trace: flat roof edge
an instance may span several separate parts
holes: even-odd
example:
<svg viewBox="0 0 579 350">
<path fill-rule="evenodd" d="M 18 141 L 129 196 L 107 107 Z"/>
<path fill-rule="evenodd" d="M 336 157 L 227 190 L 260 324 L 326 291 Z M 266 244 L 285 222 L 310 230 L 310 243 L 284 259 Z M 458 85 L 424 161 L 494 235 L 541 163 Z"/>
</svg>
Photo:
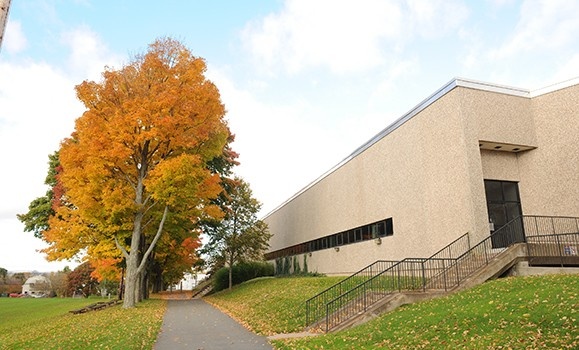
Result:
<svg viewBox="0 0 579 350">
<path fill-rule="evenodd" d="M 395 130 L 423 110 L 457 86 L 456 83 L 457 79 L 452 79 L 452 80 L 439 89 L 434 93 L 399 118 L 387 127 L 378 133 L 351 153 L 351 154 L 307 185 L 289 198 L 276 207 L 263 217 L 266 218 L 309 189 L 326 177 L 369 148 L 377 142 Z"/>
<path fill-rule="evenodd" d="M 515 87 L 485 82 L 468 79 L 460 78 L 455 79 L 457 85 L 462 87 L 485 91 L 498 93 L 516 96 L 521 97 L 530 97 L 530 90 Z"/>
<path fill-rule="evenodd" d="M 557 83 L 535 90 L 530 93 L 531 97 L 535 97 L 550 93 L 559 90 L 576 85 L 579 85 L 579 77 L 575 77 L 565 81 Z"/>
<path fill-rule="evenodd" d="M 330 169 L 318 177 L 296 193 L 276 207 L 264 216 L 265 219 L 274 213 L 338 169 L 382 139 L 432 104 L 441 98 L 456 87 L 461 87 L 516 96 L 520 97 L 529 98 L 577 84 L 579 84 L 579 78 L 571 79 L 562 83 L 552 85 L 548 87 L 531 92 L 530 90 L 520 88 L 456 77 L 451 80 L 384 129 L 378 133 L 369 140 L 356 149 L 349 155 Z"/>
</svg>

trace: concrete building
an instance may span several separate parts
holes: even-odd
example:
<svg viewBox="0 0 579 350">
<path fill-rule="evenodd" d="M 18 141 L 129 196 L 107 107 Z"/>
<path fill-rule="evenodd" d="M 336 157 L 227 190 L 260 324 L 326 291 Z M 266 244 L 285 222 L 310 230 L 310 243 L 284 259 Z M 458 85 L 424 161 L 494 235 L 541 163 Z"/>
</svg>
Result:
<svg viewBox="0 0 579 350">
<path fill-rule="evenodd" d="M 409 257 L 427 257 L 467 232 L 473 244 L 487 237 L 491 232 L 519 215 L 579 216 L 579 78 L 534 91 L 463 79 L 454 79 L 356 150 L 352 154 L 270 213 L 264 218 L 273 234 L 267 256 L 268 260 L 294 255 L 301 264 L 306 258 L 309 271 L 331 274 L 350 274 L 377 260 L 399 260 Z"/>
</svg>

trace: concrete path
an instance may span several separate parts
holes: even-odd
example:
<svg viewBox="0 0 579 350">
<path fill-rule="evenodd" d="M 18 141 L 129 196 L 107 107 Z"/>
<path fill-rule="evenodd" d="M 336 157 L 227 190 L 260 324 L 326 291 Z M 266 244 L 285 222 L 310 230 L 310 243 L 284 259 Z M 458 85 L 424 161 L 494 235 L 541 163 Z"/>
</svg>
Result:
<svg viewBox="0 0 579 350">
<path fill-rule="evenodd" d="M 266 338 L 252 333 L 227 315 L 201 299 L 190 299 L 186 300 L 169 300 L 160 333 L 153 349 L 162 350 L 191 349 L 196 350 L 223 350 L 227 349 L 244 350 L 265 349 L 269 350 L 273 349 Z"/>
</svg>

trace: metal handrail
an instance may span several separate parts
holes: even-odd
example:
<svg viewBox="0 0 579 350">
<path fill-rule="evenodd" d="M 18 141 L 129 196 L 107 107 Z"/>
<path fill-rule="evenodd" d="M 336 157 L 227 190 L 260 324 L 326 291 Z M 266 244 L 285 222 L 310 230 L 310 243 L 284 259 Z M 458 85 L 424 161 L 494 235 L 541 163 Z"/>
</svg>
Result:
<svg viewBox="0 0 579 350">
<path fill-rule="evenodd" d="M 496 249 L 510 246 L 514 243 L 525 242 L 536 237 L 550 237 L 557 236 L 556 245 L 561 252 L 561 245 L 559 236 L 571 234 L 571 241 L 576 246 L 568 245 L 569 249 L 579 246 L 579 218 L 574 217 L 550 216 L 518 216 L 471 248 L 469 240 L 467 246 L 469 248 L 458 254 L 452 254 L 451 247 L 456 245 L 464 239 L 468 239 L 468 233 L 460 237 L 428 258 L 409 258 L 396 262 L 386 269 L 367 278 L 344 292 L 339 288 L 340 293 L 332 298 L 328 297 L 328 291 L 335 290 L 337 285 L 341 285 L 342 281 L 311 298 L 306 303 L 306 319 L 307 325 L 325 319 L 325 332 L 351 317 L 363 311 L 376 302 L 397 291 L 407 290 L 452 289 L 481 268 L 489 264 L 504 249 Z M 319 307 L 325 314 L 324 318 L 318 317 L 312 320 L 310 313 L 311 301 L 318 297 L 324 303 Z M 560 230 L 570 231 L 574 233 L 561 233 Z M 376 264 L 372 264 L 358 272 L 363 271 Z M 448 250 L 448 257 L 438 257 L 444 255 Z M 343 281 L 355 278 L 355 274 Z M 388 283 L 389 289 L 385 287 L 384 282 Z M 387 275 L 391 280 L 386 279 Z"/>
<path fill-rule="evenodd" d="M 398 261 L 383 260 L 379 260 L 365 267 L 341 281 L 329 287 L 310 298 L 306 302 L 306 325 L 309 325 L 319 320 L 324 312 L 328 299 L 331 299 L 338 295 L 341 295 L 345 291 L 349 290 L 362 283 L 376 274 L 386 270 L 388 265 L 392 266 L 394 264 L 398 263 Z"/>
<path fill-rule="evenodd" d="M 398 261 L 380 260 L 367 266 L 352 275 L 337 283 L 329 287 L 310 298 L 306 302 L 306 327 L 321 320 L 326 312 L 326 306 L 328 302 L 372 278 L 377 275 L 382 274 L 390 269 L 400 262 Z M 450 243 L 432 255 L 429 259 L 435 259 L 439 256 L 447 255 L 451 257 L 453 255 L 468 249 L 470 242 L 469 236 L 467 232 Z M 379 265 L 387 265 L 381 267 Z M 466 249 L 464 246 L 466 243 Z"/>
</svg>

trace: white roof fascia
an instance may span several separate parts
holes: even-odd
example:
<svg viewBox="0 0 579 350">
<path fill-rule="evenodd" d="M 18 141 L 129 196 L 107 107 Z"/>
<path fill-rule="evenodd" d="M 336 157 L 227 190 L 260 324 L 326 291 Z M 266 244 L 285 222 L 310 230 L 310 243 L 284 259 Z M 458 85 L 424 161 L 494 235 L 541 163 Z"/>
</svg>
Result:
<svg viewBox="0 0 579 350">
<path fill-rule="evenodd" d="M 579 84 L 579 77 L 577 77 L 558 83 L 542 88 L 532 91 L 530 94 L 531 97 L 535 97 L 559 90 L 572 86 L 577 85 Z"/>
<path fill-rule="evenodd" d="M 457 86 L 462 87 L 479 90 L 504 94 L 528 98 L 532 97 L 532 93 L 528 90 L 504 85 L 489 83 L 457 77 L 450 81 L 391 124 L 355 150 L 348 156 L 289 198 L 265 215 L 264 219 L 266 218 L 297 197 L 357 156 L 412 118 L 452 90 Z M 574 84 L 579 83 L 579 78 L 577 78 Z M 559 87 L 550 91 L 553 91 L 563 87 Z M 574 85 L 570 83 L 566 86 Z M 567 83 L 571 81 L 563 82 Z"/>
<path fill-rule="evenodd" d="M 530 97 L 530 91 L 526 89 L 518 88 L 509 86 L 490 83 L 461 78 L 456 78 L 455 80 L 457 86 L 479 90 L 498 93 L 516 96 L 521 97 Z"/>
</svg>

